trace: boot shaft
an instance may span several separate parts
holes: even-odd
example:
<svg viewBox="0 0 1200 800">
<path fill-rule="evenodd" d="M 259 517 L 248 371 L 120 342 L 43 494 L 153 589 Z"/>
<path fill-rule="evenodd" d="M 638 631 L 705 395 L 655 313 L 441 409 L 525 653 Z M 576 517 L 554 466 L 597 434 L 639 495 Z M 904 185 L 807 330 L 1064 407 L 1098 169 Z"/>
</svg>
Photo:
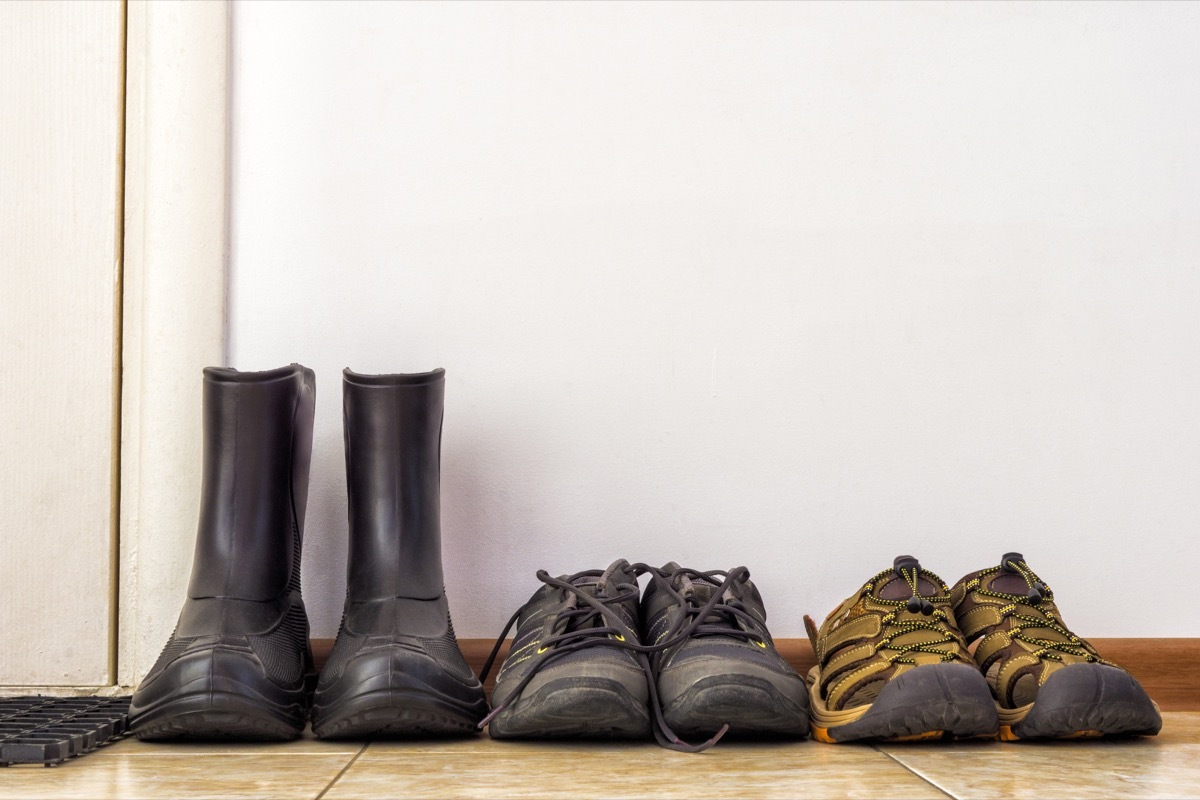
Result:
<svg viewBox="0 0 1200 800">
<path fill-rule="evenodd" d="M 406 375 L 363 375 L 344 370 L 343 399 L 349 523 L 348 600 L 358 602 L 396 598 L 437 599 L 443 594 L 440 531 L 440 451 L 444 395 L 444 370 Z"/>
<path fill-rule="evenodd" d="M 310 369 L 295 364 L 263 372 L 240 372 L 231 369 L 211 368 L 204 369 L 203 464 L 200 516 L 189 594 L 191 598 L 223 598 L 263 602 L 299 589 L 300 548 L 308 490 L 316 380 Z"/>
</svg>

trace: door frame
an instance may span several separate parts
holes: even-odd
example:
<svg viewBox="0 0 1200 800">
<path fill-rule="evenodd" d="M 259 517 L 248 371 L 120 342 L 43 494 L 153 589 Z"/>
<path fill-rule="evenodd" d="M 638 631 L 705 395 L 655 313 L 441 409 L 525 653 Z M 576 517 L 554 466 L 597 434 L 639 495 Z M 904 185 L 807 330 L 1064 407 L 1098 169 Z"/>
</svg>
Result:
<svg viewBox="0 0 1200 800">
<path fill-rule="evenodd" d="M 118 574 L 115 679 L 117 688 L 135 686 L 153 664 L 172 631 L 186 585 L 197 521 L 200 482 L 201 368 L 225 363 L 228 233 L 230 42 L 230 3 L 156 3 L 151 0 L 127 0 L 124 237 L 122 308 Z"/>
</svg>

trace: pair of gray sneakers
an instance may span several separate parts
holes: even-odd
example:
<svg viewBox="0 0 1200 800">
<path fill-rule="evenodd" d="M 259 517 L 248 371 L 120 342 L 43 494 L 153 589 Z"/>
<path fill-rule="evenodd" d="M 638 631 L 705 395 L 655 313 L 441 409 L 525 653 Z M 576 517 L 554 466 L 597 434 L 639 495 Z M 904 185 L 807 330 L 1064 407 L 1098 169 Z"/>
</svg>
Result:
<svg viewBox="0 0 1200 800">
<path fill-rule="evenodd" d="M 516 634 L 492 692 L 492 710 L 484 722 L 493 738 L 566 738 L 641 739 L 653 734 L 660 744 L 676 750 L 704 751 L 725 734 L 750 737 L 804 737 L 809 729 L 807 689 L 803 680 L 777 652 L 767 628 L 764 603 L 746 568 L 705 572 L 683 568 L 673 562 L 660 569 L 619 559 L 604 570 L 590 570 L 555 578 L 540 570 L 537 575 L 544 585 L 509 620 L 482 672 L 485 679 L 509 630 L 516 624 Z M 652 576 L 644 595 L 637 579 L 644 574 Z M 691 745 L 685 739 L 703 739 Z"/>
</svg>

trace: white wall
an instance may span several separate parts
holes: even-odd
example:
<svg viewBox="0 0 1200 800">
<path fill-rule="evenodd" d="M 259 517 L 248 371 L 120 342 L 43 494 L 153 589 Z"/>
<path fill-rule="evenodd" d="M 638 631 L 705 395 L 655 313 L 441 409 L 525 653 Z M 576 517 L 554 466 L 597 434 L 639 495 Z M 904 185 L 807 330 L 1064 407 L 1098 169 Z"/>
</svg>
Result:
<svg viewBox="0 0 1200 800">
<path fill-rule="evenodd" d="M 720 568 L 746 563 L 764 591 L 777 636 L 802 636 L 801 613 L 821 616 L 899 553 L 912 552 L 948 582 L 1020 549 L 1056 590 L 1070 625 L 1088 636 L 1200 636 L 1200 619 L 1191 611 L 1200 518 L 1200 47 L 1200 6 L 1189 4 L 237 4 L 234 11 L 230 363 L 255 370 L 298 360 L 318 370 L 318 421 L 304 578 L 317 636 L 333 636 L 342 601 L 346 533 L 339 371 L 448 370 L 443 499 L 448 586 L 460 636 L 491 636 L 535 587 L 535 568 L 558 573 L 603 566 L 616 557 Z"/>
</svg>

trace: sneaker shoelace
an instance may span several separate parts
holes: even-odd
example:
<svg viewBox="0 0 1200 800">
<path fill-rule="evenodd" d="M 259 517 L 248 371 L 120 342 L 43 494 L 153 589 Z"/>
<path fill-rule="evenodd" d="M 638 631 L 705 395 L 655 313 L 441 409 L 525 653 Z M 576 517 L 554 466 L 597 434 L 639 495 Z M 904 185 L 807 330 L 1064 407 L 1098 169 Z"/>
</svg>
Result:
<svg viewBox="0 0 1200 800">
<path fill-rule="evenodd" d="M 685 602 L 686 611 L 655 644 L 645 645 L 629 641 L 622 633 L 622 620 L 612 606 L 638 597 L 639 591 L 637 584 L 618 584 L 619 593 L 609 596 L 604 592 L 611 575 L 599 570 L 582 571 L 564 579 L 554 578 L 542 569 L 535 574 L 539 580 L 560 590 L 560 597 L 568 603 L 552 620 L 548 629 L 557 632 L 542 640 L 528 669 L 504 703 L 498 704 L 477 726 L 481 730 L 526 688 L 539 671 L 567 655 L 591 647 L 609 647 L 632 652 L 647 678 L 656 741 L 664 747 L 683 752 L 701 752 L 715 745 L 729 729 L 727 723 L 707 740 L 696 745 L 683 741 L 666 722 L 657 689 L 657 679 L 661 666 L 651 665 L 650 655 L 670 648 L 693 636 L 703 627 L 708 634 L 730 635 L 733 631 L 721 620 L 746 614 L 744 608 L 732 608 L 722 601 L 735 581 L 748 579 L 750 573 L 743 566 L 727 573 L 686 571 L 695 576 L 723 575 L 724 579 L 706 603 L 698 606 L 691 600 Z M 497 639 L 480 673 L 480 681 L 485 681 L 509 632 L 527 606 L 523 606 L 512 615 Z M 635 564 L 630 567 L 636 576 L 651 573 L 656 581 L 670 583 L 662 571 L 644 564 Z M 758 639 L 758 635 L 739 630 L 742 636 Z M 595 595 L 580 589 L 595 585 Z M 682 595 L 672 587 L 668 587 L 677 597 Z"/>
<path fill-rule="evenodd" d="M 681 618 L 657 638 L 659 642 L 675 640 L 667 648 L 685 639 L 709 636 L 725 636 L 751 642 L 765 649 L 767 645 L 765 638 L 751 629 L 762 623 L 751 613 L 732 590 L 735 585 L 744 585 L 749 577 L 749 571 L 743 566 L 730 571 L 700 571 L 688 568 L 679 568 L 670 573 L 645 564 L 638 564 L 633 567 L 640 572 L 649 573 L 660 589 L 667 592 L 683 610 Z M 707 587 L 713 593 L 706 601 L 701 599 L 694 590 L 697 584 Z"/>
<path fill-rule="evenodd" d="M 1000 621 L 1010 618 L 1014 621 L 1008 631 L 1009 638 L 1037 647 L 1031 655 L 1061 661 L 1062 654 L 1083 658 L 1089 663 L 1104 662 L 1084 641 L 1071 632 L 1051 609 L 1041 606 L 1044 600 L 1053 600 L 1053 595 L 1049 587 L 1020 559 L 1006 557 L 1001 566 L 1023 576 L 1029 590 L 1026 595 L 1011 594 L 983 588 L 979 577 L 966 587 L 988 596 L 1008 602 L 1000 610 Z M 1044 638 L 1025 633 L 1025 629 L 1049 629 L 1064 637 L 1065 641 Z"/>
</svg>

